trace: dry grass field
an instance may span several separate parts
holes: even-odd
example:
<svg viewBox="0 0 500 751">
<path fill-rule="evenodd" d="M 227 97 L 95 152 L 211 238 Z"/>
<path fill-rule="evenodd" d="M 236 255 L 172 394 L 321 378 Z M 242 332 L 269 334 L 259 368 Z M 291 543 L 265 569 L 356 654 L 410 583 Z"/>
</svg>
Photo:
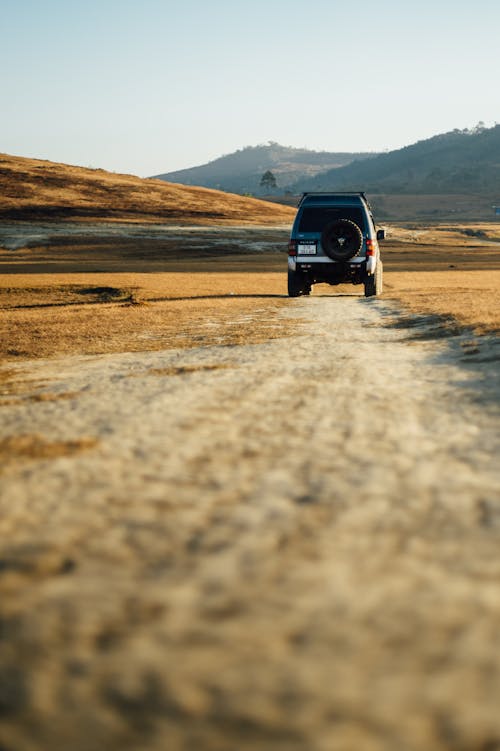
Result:
<svg viewBox="0 0 500 751">
<path fill-rule="evenodd" d="M 294 208 L 204 189 L 19 157 L 0 155 L 1 231 L 9 219 L 14 239 L 4 245 L 0 230 L 0 307 L 2 313 L 0 354 L 1 358 L 43 356 L 74 352 L 91 353 L 184 346 L 190 342 L 239 341 L 286 331 L 285 323 L 278 324 L 274 314 L 284 304 L 287 231 L 294 215 Z M 383 248 L 386 296 L 396 299 L 411 312 L 434 313 L 481 332 L 499 329 L 500 222 L 426 225 L 420 223 L 391 226 Z M 358 293 L 357 288 L 336 289 L 318 286 L 314 294 Z M 198 226 L 198 232 L 181 235 L 167 229 L 176 224 Z M 468 201 L 462 200 L 456 211 L 465 210 Z M 269 225 L 267 230 L 252 229 L 252 225 Z"/>
<path fill-rule="evenodd" d="M 412 313 L 428 313 L 440 315 L 451 325 L 470 327 L 477 333 L 496 332 L 500 330 L 500 222 L 467 225 L 407 226 L 392 228 L 384 248 L 385 267 L 389 273 L 386 278 L 386 296 L 395 298 Z"/>
<path fill-rule="evenodd" d="M 239 228 L 212 232 L 176 233 L 170 238 L 88 237 L 60 238 L 45 245 L 0 251 L 0 267 L 4 273 L 0 281 L 0 308 L 3 312 L 0 324 L 0 356 L 4 359 L 51 356 L 71 353 L 88 354 L 125 351 L 156 350 L 206 344 L 254 343 L 284 330 L 284 324 L 276 319 L 276 311 L 286 303 L 286 276 L 282 273 L 287 258 L 275 248 L 286 247 L 286 230 Z"/>
<path fill-rule="evenodd" d="M 286 303 L 286 229 L 252 230 L 245 228 L 170 237 L 153 238 L 62 236 L 41 245 L 34 244 L 13 251 L 0 249 L 0 311 L 0 355 L 3 360 L 77 353 L 84 354 L 176 348 L 202 344 L 255 342 L 287 333 L 287 323 L 275 315 Z M 444 333 L 450 326 L 470 326 L 477 334 L 500 329 L 500 233 L 498 224 L 467 227 L 392 227 L 383 249 L 386 298 L 397 300 L 409 312 L 441 315 Z M 362 294 L 362 288 L 317 286 L 313 294 Z"/>
<path fill-rule="evenodd" d="M 40 281 L 23 275 L 8 278 L 8 286 L 0 286 L 0 308 L 3 312 L 0 327 L 0 354 L 1 358 L 42 357 L 72 353 L 91 354 L 127 351 L 155 350 L 215 344 L 255 343 L 283 332 L 283 326 L 275 318 L 275 313 L 284 305 L 282 275 L 275 273 L 216 272 L 209 274 L 174 272 L 159 274 L 108 274 L 54 275 Z"/>
</svg>

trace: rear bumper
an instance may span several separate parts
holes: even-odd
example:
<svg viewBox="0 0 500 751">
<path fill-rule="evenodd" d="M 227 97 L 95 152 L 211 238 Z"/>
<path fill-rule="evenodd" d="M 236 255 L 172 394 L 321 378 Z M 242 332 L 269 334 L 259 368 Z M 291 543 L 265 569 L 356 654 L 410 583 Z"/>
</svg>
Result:
<svg viewBox="0 0 500 751">
<path fill-rule="evenodd" d="M 327 271 L 329 266 L 333 268 L 339 263 L 324 256 L 288 256 L 288 270 L 295 271 L 298 269 L 319 269 L 323 266 Z M 375 271 L 377 260 L 375 256 L 370 256 L 367 258 L 358 256 L 349 260 L 345 265 L 354 269 L 362 265 L 366 265 L 366 273 L 371 276 Z"/>
</svg>

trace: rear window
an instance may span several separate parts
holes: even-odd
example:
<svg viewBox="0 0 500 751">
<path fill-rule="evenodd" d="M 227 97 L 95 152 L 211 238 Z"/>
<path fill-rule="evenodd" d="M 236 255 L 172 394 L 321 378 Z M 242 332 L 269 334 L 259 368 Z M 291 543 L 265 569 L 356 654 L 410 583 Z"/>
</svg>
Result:
<svg viewBox="0 0 500 751">
<path fill-rule="evenodd" d="M 347 219 L 355 222 L 364 232 L 365 228 L 364 217 L 362 209 L 357 207 L 351 207 L 339 206 L 337 207 L 312 207 L 303 209 L 299 224 L 298 231 L 302 233 L 313 232 L 322 232 L 326 225 L 334 221 L 341 219 Z"/>
</svg>

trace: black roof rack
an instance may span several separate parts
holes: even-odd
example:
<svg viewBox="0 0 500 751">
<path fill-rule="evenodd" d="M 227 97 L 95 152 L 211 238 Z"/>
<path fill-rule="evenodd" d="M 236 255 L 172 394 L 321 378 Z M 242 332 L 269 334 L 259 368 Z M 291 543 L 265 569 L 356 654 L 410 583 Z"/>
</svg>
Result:
<svg viewBox="0 0 500 751">
<path fill-rule="evenodd" d="M 365 191 L 357 191 L 353 190 L 349 191 L 343 191 L 331 190 L 329 191 L 307 191 L 302 193 L 302 196 L 311 195 L 358 195 L 365 196 Z"/>
<path fill-rule="evenodd" d="M 357 195 L 361 196 L 366 203 L 370 211 L 372 210 L 369 202 L 364 191 L 337 191 L 334 190 L 330 191 L 311 191 L 303 192 L 298 205 L 299 207 L 306 196 L 339 195 Z"/>
</svg>

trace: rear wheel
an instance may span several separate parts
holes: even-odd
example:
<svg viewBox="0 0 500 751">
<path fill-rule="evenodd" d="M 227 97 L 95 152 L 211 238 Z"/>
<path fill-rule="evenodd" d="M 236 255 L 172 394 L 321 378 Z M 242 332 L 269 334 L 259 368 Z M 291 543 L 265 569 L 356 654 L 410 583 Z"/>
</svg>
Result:
<svg viewBox="0 0 500 751">
<path fill-rule="evenodd" d="M 378 259 L 374 275 L 366 277 L 364 284 L 364 293 L 365 297 L 380 296 L 383 290 L 383 263 Z"/>
<path fill-rule="evenodd" d="M 310 286 L 305 279 L 303 274 L 299 271 L 292 271 L 288 270 L 288 295 L 291 297 L 297 297 L 303 294 L 309 294 L 310 290 Z"/>
</svg>

